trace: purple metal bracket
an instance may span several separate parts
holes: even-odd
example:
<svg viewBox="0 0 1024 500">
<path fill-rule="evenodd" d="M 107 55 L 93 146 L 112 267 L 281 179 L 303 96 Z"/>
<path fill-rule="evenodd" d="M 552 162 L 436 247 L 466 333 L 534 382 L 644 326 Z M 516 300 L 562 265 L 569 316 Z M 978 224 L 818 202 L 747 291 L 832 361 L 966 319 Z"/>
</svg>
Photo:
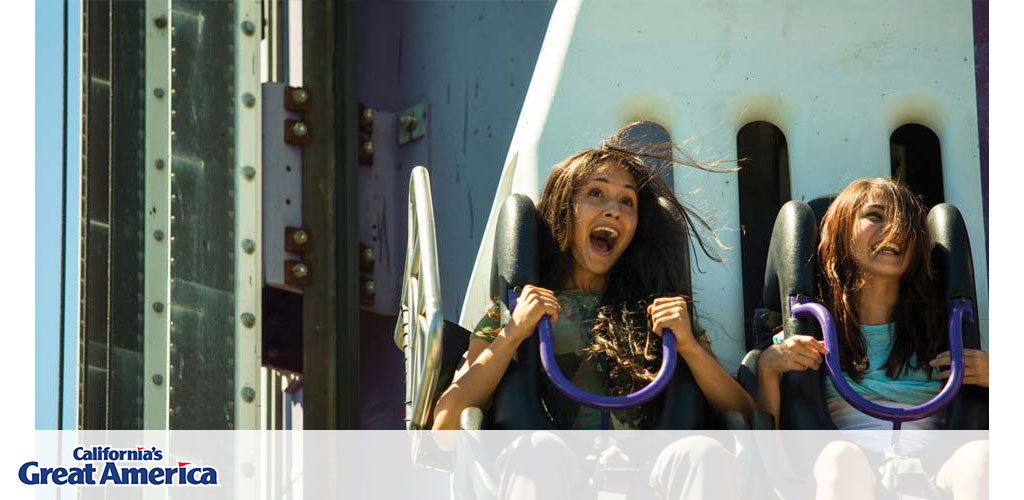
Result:
<svg viewBox="0 0 1024 500">
<path fill-rule="evenodd" d="M 664 329 L 662 339 L 663 360 L 657 377 L 646 386 L 636 392 L 623 396 L 615 397 L 594 395 L 575 386 L 560 370 L 556 363 L 550 317 L 545 314 L 540 321 L 538 327 L 541 360 L 544 371 L 557 389 L 574 402 L 593 408 L 602 410 L 602 428 L 606 429 L 610 428 L 610 417 L 608 412 L 631 408 L 650 402 L 667 387 L 673 375 L 677 361 L 675 336 L 670 329 Z M 514 308 L 518 298 L 514 290 L 509 290 L 510 311 Z"/>
<path fill-rule="evenodd" d="M 829 376 L 841 396 L 855 408 L 868 415 L 893 422 L 894 430 L 899 430 L 903 422 L 922 419 L 939 411 L 951 402 L 962 384 L 964 367 L 964 358 L 962 340 L 962 327 L 964 319 L 974 322 L 972 301 L 965 298 L 954 299 L 948 325 L 950 352 L 952 357 L 950 377 L 941 391 L 931 400 L 916 406 L 905 408 L 892 408 L 883 406 L 861 397 L 849 384 L 843 376 L 836 332 L 833 320 L 829 312 L 823 305 L 811 302 L 804 302 L 805 298 L 790 297 L 791 316 L 796 317 L 813 316 L 821 327 L 827 351 L 826 362 Z"/>
</svg>

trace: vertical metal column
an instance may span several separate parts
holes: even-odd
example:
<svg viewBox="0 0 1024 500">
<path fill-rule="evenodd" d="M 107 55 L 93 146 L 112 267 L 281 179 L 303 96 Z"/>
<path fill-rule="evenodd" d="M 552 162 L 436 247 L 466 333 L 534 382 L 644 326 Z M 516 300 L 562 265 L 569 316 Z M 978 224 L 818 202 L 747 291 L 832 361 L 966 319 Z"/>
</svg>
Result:
<svg viewBox="0 0 1024 500">
<path fill-rule="evenodd" d="M 170 311 L 171 177 L 172 173 L 171 144 L 171 41 L 172 20 L 170 0 L 146 0 L 145 107 L 145 233 L 144 256 L 145 279 L 144 304 L 144 394 L 143 427 L 147 429 L 169 429 L 169 355 Z"/>
<path fill-rule="evenodd" d="M 235 386 L 239 389 L 235 406 L 235 429 L 259 429 L 259 388 L 261 359 L 261 297 L 262 291 L 261 256 L 262 250 L 256 242 L 261 242 L 261 140 L 260 63 L 259 50 L 261 18 L 261 4 L 259 0 L 236 0 L 235 77 L 235 88 L 242 97 L 243 105 L 235 115 L 235 149 L 236 153 L 235 202 L 235 234 L 238 242 L 235 263 L 235 307 L 237 320 L 235 330 Z M 255 102 L 250 105 L 246 96 L 252 97 Z"/>
<path fill-rule="evenodd" d="M 354 88 L 355 46 L 355 2 L 307 2 L 302 4 L 302 85 L 314 96 L 315 104 L 305 118 L 315 127 L 311 142 L 303 151 L 303 221 L 313 235 L 314 241 L 310 258 L 316 265 L 316 279 L 303 291 L 303 319 L 304 429 L 354 429 L 359 427 L 359 324 L 357 202 L 357 126 L 357 107 Z"/>
</svg>

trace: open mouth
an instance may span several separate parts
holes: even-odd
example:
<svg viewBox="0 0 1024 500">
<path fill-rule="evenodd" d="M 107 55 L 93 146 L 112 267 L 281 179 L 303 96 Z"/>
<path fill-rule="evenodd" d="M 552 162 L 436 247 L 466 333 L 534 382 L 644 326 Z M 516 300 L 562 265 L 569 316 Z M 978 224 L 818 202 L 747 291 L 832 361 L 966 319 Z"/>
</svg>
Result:
<svg viewBox="0 0 1024 500">
<path fill-rule="evenodd" d="M 887 244 L 883 246 L 876 246 L 873 251 L 876 255 L 885 254 L 899 256 L 901 252 L 900 248 L 898 246 L 891 244 Z"/>
<path fill-rule="evenodd" d="M 593 229 L 590 234 L 590 244 L 595 253 L 602 255 L 610 255 L 619 237 L 619 233 L 614 229 L 607 227 L 601 226 Z"/>
</svg>

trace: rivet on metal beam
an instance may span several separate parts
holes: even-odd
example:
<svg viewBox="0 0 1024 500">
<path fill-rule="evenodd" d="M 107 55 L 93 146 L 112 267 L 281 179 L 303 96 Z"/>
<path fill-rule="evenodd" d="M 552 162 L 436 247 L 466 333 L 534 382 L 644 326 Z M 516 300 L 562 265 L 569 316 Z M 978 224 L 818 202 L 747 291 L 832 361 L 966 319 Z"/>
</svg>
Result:
<svg viewBox="0 0 1024 500">
<path fill-rule="evenodd" d="M 152 382 L 156 385 L 162 385 L 163 381 L 163 376 L 159 374 L 154 374 L 152 377 Z"/>
<path fill-rule="evenodd" d="M 154 239 L 158 241 L 162 241 L 163 240 L 165 235 L 163 231 L 159 230 L 155 230 L 153 234 Z"/>
<path fill-rule="evenodd" d="M 256 391 L 251 387 L 244 387 L 241 392 L 242 399 L 246 402 L 253 402 L 256 396 Z"/>
<path fill-rule="evenodd" d="M 294 124 L 292 128 L 293 134 L 297 137 L 302 137 L 306 135 L 308 131 L 307 125 L 303 122 L 299 121 Z"/>
<path fill-rule="evenodd" d="M 296 88 L 292 90 L 292 97 L 295 102 L 302 104 L 308 100 L 309 96 L 308 92 L 303 88 Z"/>
<path fill-rule="evenodd" d="M 306 277 L 308 274 L 308 267 L 303 263 L 298 263 L 293 265 L 291 269 L 293 276 L 300 279 Z"/>
<path fill-rule="evenodd" d="M 241 315 L 241 320 L 244 326 L 248 328 L 252 328 L 255 324 L 256 320 L 254 314 L 246 312 Z"/>
<path fill-rule="evenodd" d="M 252 254 L 254 251 L 256 246 L 254 241 L 251 239 L 244 239 L 241 244 L 243 251 L 247 254 Z"/>
<path fill-rule="evenodd" d="M 416 128 L 418 124 L 417 118 L 413 115 L 402 115 L 399 120 L 399 123 L 402 128 L 410 132 Z"/>
<path fill-rule="evenodd" d="M 162 88 L 160 88 L 159 87 L 154 89 L 154 93 L 155 97 L 159 98 L 163 98 L 165 95 L 165 90 Z"/>
<path fill-rule="evenodd" d="M 152 305 L 153 310 L 158 313 L 160 313 L 164 311 L 164 304 L 161 302 L 154 302 Z"/>
<path fill-rule="evenodd" d="M 252 21 L 246 20 L 241 23 L 241 28 L 244 33 L 249 36 L 253 35 L 255 32 L 255 25 Z"/>
<path fill-rule="evenodd" d="M 304 230 L 299 229 L 294 232 L 292 236 L 293 242 L 297 245 L 304 245 L 308 240 L 308 233 Z"/>
<path fill-rule="evenodd" d="M 161 158 L 162 159 L 156 159 L 155 162 L 155 166 L 157 170 L 163 170 L 165 166 L 165 160 Z"/>
<path fill-rule="evenodd" d="M 256 101 L 256 97 L 251 93 L 243 93 L 242 101 L 245 106 L 250 108 L 254 106 Z"/>
<path fill-rule="evenodd" d="M 366 154 L 373 154 L 374 150 L 374 145 L 372 140 L 367 139 L 362 142 L 361 147 L 362 151 Z"/>
<path fill-rule="evenodd" d="M 164 14 L 164 16 L 160 16 L 154 19 L 154 23 L 157 28 L 162 29 L 166 28 L 167 26 L 167 18 Z"/>
<path fill-rule="evenodd" d="M 365 296 L 371 296 L 375 294 L 375 281 L 370 279 L 363 281 L 362 290 Z"/>
<path fill-rule="evenodd" d="M 252 166 L 247 165 L 242 168 L 242 174 L 246 179 L 251 180 L 255 177 L 256 173 L 256 169 Z"/>
</svg>

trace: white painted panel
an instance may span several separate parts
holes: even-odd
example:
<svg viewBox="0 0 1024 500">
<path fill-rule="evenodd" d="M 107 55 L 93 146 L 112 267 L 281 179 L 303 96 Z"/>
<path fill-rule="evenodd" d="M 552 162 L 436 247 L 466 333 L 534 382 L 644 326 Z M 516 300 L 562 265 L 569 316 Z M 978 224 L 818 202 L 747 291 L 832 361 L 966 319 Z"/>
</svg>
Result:
<svg viewBox="0 0 1024 500">
<path fill-rule="evenodd" d="M 946 200 L 958 205 L 968 225 L 973 244 L 983 343 L 987 347 L 988 296 L 980 181 L 971 4 L 956 0 L 926 0 L 853 2 L 816 0 L 725 2 L 685 2 L 650 0 L 638 2 L 562 1 L 555 8 L 507 158 L 519 155 L 514 173 L 507 165 L 500 184 L 536 198 L 552 165 L 571 154 L 594 145 L 632 119 L 647 118 L 663 124 L 675 140 L 704 160 L 735 158 L 735 136 L 741 126 L 754 120 L 770 120 L 785 133 L 789 147 L 792 197 L 806 200 L 837 192 L 855 178 L 889 175 L 889 134 L 900 125 L 913 122 L 929 126 L 941 139 Z M 675 187 L 682 200 L 703 211 L 731 247 L 723 264 L 698 261 L 705 274 L 694 273 L 695 298 L 703 304 L 706 325 L 717 355 L 728 370 L 735 370 L 744 349 L 736 174 L 711 174 L 683 170 L 677 173 Z M 487 296 L 493 225 L 501 199 L 495 199 L 459 322 L 468 327 L 483 314 Z"/>
</svg>

